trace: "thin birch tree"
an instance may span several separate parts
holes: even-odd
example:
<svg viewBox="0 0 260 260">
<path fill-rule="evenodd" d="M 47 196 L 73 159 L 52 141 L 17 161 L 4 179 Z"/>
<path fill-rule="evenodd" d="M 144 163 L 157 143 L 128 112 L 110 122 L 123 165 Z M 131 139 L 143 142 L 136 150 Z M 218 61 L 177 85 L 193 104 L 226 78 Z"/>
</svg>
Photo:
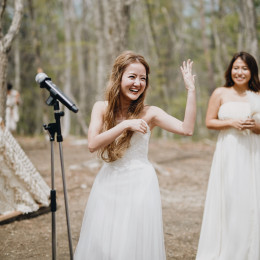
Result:
<svg viewBox="0 0 260 260">
<path fill-rule="evenodd" d="M 257 17 L 254 2 L 253 0 L 240 0 L 239 11 L 240 27 L 242 30 L 242 39 L 241 39 L 243 43 L 240 42 L 240 43 L 239 47 L 238 45 L 239 51 L 243 49 L 251 54 L 258 60 L 259 58 L 258 46 L 257 27 Z"/>
<path fill-rule="evenodd" d="M 123 1 L 125 0 L 96 0 L 95 15 L 96 35 L 97 41 L 97 62 L 96 99 L 102 99 L 105 87 L 109 69 L 115 57 L 122 51 L 126 49 L 127 45 L 128 33 L 130 17 L 130 7 L 133 1 L 134 0 Z"/>
<path fill-rule="evenodd" d="M 20 28 L 23 12 L 24 7 L 23 4 L 23 0 L 18 0 L 14 1 L 14 13 L 11 24 L 6 34 L 4 34 L 2 26 L 3 24 L 3 19 L 4 13 L 6 9 L 7 0 L 3 0 L 1 5 L 0 8 L 0 117 L 4 119 L 5 119 L 6 100 L 7 88 L 6 86 L 8 57 L 8 53 L 10 52 L 13 41 Z"/>
<path fill-rule="evenodd" d="M 64 12 L 64 16 L 65 48 L 65 62 L 64 77 L 63 75 L 64 81 L 64 92 L 69 96 L 71 96 L 71 81 L 72 83 L 71 77 L 72 77 L 71 73 L 72 53 L 72 46 L 71 48 L 72 42 L 72 35 L 71 20 L 72 22 L 71 16 L 72 4 L 70 0 L 65 0 L 63 3 Z M 70 133 L 71 121 L 71 116 L 70 111 L 66 111 L 63 120 L 63 134 L 65 137 Z"/>
</svg>

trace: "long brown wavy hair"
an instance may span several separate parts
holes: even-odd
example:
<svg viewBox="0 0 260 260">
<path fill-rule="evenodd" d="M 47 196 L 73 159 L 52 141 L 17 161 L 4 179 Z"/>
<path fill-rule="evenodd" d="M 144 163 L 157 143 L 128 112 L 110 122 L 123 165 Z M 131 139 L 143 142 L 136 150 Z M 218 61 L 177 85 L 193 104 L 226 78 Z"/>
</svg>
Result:
<svg viewBox="0 0 260 260">
<path fill-rule="evenodd" d="M 140 114 L 144 107 L 144 102 L 147 90 L 149 86 L 149 80 L 148 76 L 150 69 L 148 64 L 142 55 L 135 53 L 131 51 L 125 51 L 118 56 L 115 61 L 112 70 L 106 91 L 105 96 L 106 101 L 107 99 L 108 105 L 104 117 L 104 121 L 103 132 L 112 128 L 116 125 L 116 117 L 119 111 L 120 107 L 120 100 L 121 84 L 122 76 L 124 72 L 129 65 L 133 63 L 140 63 L 145 66 L 146 72 L 146 86 L 144 91 L 139 97 L 139 98 L 131 103 L 128 109 L 127 115 L 127 119 L 137 118 Z M 123 132 L 118 138 L 108 145 L 100 149 L 99 154 L 103 160 L 107 162 L 111 162 L 116 160 L 122 157 L 125 151 L 130 145 L 130 140 L 133 134 L 133 131 L 128 130 Z"/>
<path fill-rule="evenodd" d="M 246 52 L 240 51 L 242 52 L 235 53 L 232 58 L 228 67 L 225 73 L 225 79 L 226 81 L 224 85 L 226 87 L 230 87 L 234 85 L 234 83 L 232 79 L 231 73 L 233 65 L 234 62 L 239 58 L 241 58 L 247 65 L 251 73 L 251 78 L 248 85 L 250 90 L 256 92 L 260 91 L 260 85 L 258 73 L 258 66 L 256 61 L 254 57 L 248 53 Z"/>
</svg>

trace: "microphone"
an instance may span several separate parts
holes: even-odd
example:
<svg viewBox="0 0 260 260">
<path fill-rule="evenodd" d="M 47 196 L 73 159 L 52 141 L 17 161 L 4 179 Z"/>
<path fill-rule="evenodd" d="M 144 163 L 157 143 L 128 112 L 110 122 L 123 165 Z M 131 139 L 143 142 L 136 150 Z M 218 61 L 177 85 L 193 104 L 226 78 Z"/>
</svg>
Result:
<svg viewBox="0 0 260 260">
<path fill-rule="evenodd" d="M 40 86 L 42 88 L 46 88 L 50 93 L 51 97 L 52 97 L 59 100 L 59 101 L 69 109 L 75 113 L 79 112 L 78 111 L 78 109 L 74 103 L 56 86 L 46 74 L 41 72 L 36 75 L 35 80 Z"/>
</svg>

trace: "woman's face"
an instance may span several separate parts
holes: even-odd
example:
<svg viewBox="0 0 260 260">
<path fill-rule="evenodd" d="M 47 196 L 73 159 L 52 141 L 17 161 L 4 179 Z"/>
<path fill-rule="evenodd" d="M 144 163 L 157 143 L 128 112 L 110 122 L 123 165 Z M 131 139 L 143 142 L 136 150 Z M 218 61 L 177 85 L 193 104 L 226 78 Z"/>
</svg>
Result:
<svg viewBox="0 0 260 260">
<path fill-rule="evenodd" d="M 122 76 L 121 83 L 121 89 L 120 96 L 127 101 L 133 101 L 138 99 L 140 95 L 144 92 L 146 85 L 146 70 L 143 64 L 142 64 L 138 62 L 131 64 L 127 66 Z"/>
<path fill-rule="evenodd" d="M 251 73 L 247 64 L 239 57 L 240 58 L 237 58 L 233 64 L 231 72 L 231 76 L 234 83 L 238 86 L 246 85 L 248 88 L 248 84 L 251 78 Z"/>
</svg>

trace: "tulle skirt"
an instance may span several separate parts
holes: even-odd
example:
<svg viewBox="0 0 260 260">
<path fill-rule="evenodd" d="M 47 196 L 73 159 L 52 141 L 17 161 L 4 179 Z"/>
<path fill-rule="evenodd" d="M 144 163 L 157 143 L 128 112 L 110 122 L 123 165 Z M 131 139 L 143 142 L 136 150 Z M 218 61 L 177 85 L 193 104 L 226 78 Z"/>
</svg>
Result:
<svg viewBox="0 0 260 260">
<path fill-rule="evenodd" d="M 104 165 L 98 174 L 93 185 L 87 204 L 80 234 L 80 238 L 74 256 L 75 260 L 166 260 L 165 254 L 160 194 L 157 176 L 152 165 L 148 162 L 133 161 L 123 167 L 112 163 Z"/>
<path fill-rule="evenodd" d="M 211 170 L 206 200 L 199 244 L 197 256 L 197 260 L 260 260 L 260 136 L 255 134 L 245 133 L 239 132 L 235 130 L 227 130 L 220 133 L 216 147 Z"/>
</svg>

